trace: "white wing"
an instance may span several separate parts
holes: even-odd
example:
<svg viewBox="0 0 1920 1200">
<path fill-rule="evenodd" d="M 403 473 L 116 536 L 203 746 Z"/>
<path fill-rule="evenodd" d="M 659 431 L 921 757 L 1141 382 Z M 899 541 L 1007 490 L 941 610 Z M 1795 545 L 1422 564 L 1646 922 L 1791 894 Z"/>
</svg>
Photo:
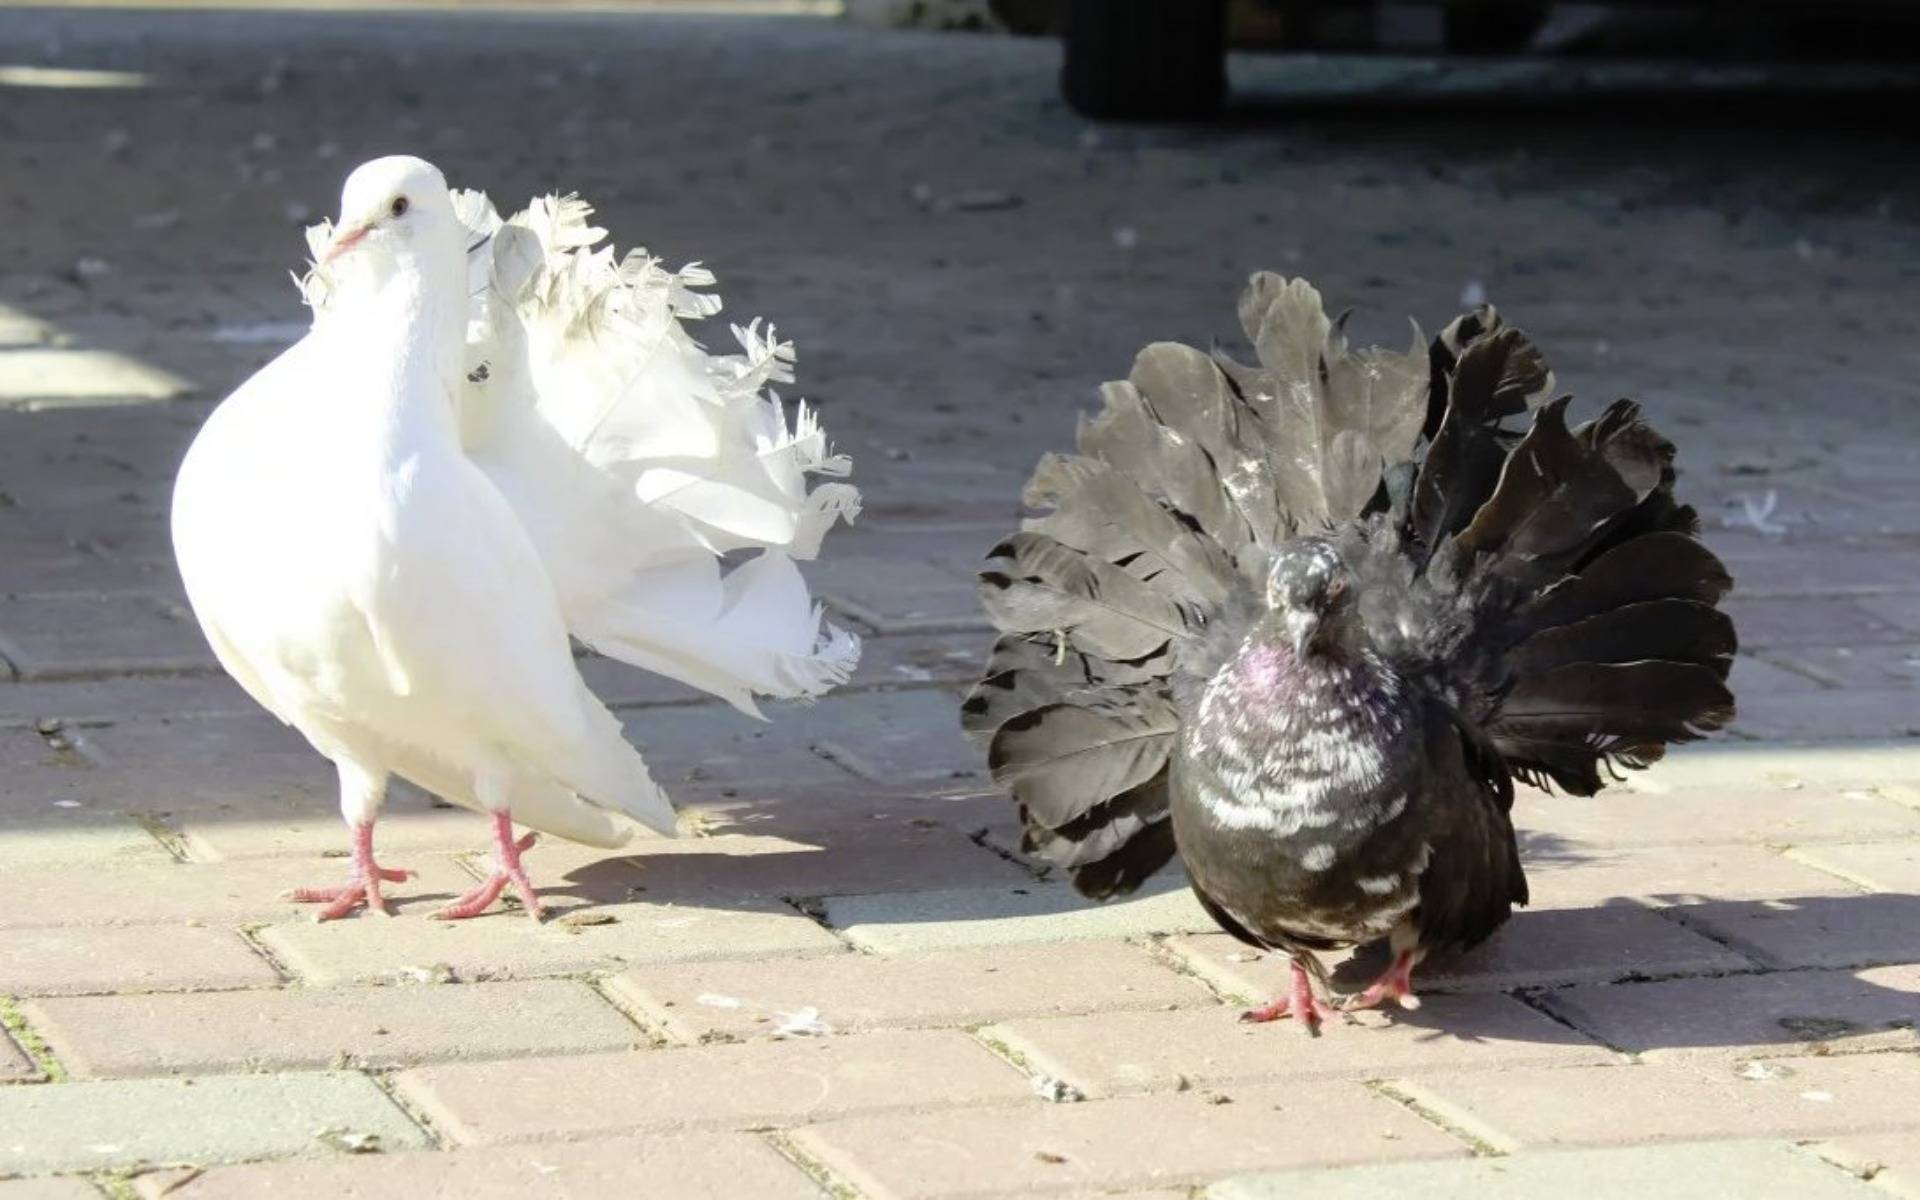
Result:
<svg viewBox="0 0 1920 1200">
<path fill-rule="evenodd" d="M 858 492 L 843 482 L 809 487 L 809 475 L 846 475 L 849 461 L 829 453 L 824 433 L 803 405 L 790 428 L 782 404 L 766 384 L 790 379 L 791 349 L 755 324 L 734 330 L 741 354 L 709 355 L 682 324 L 718 311 L 718 299 L 694 291 L 713 279 L 695 266 L 674 274 L 637 249 L 618 262 L 579 200 L 545 198 L 503 224 L 483 195 L 456 192 L 456 208 L 474 233 L 471 373 L 461 407 L 466 448 L 509 499 L 540 550 L 574 636 L 603 653 L 706 690 L 757 716 L 753 695 L 809 698 L 845 681 L 858 659 L 858 639 L 825 623 L 793 560 L 814 558 L 833 523 L 858 514 Z"/>
</svg>

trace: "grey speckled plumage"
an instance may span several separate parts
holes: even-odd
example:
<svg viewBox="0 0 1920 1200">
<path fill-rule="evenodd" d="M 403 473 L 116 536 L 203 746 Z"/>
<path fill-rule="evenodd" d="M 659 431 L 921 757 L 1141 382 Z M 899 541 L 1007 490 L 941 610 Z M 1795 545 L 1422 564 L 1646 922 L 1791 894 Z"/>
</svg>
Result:
<svg viewBox="0 0 1920 1200">
<path fill-rule="evenodd" d="M 1389 937 L 1408 965 L 1436 946 L 1466 947 L 1488 936 L 1527 895 L 1509 815 L 1514 779 L 1590 796 L 1614 769 L 1640 767 L 1731 718 L 1732 623 L 1715 607 L 1732 583 L 1673 494 L 1673 450 L 1626 400 L 1573 428 L 1540 351 L 1485 305 L 1406 353 L 1351 348 L 1306 282 L 1256 274 L 1239 304 L 1255 366 L 1165 342 L 1142 351 L 1128 380 L 1105 385 L 1102 411 L 1080 423 L 1078 455 L 1044 458 L 1025 493 L 1038 515 L 992 551 L 980 594 L 1001 635 L 962 717 L 1021 810 L 1027 849 L 1063 866 L 1088 896 L 1123 895 L 1179 854 L 1202 901 L 1228 931 L 1319 972 L 1312 950 Z"/>
</svg>

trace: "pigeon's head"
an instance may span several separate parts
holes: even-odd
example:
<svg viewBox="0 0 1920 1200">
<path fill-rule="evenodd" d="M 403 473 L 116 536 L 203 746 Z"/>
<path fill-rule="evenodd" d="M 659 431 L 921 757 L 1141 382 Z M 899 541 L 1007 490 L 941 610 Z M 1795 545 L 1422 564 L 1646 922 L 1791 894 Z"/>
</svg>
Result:
<svg viewBox="0 0 1920 1200">
<path fill-rule="evenodd" d="M 1269 570 L 1266 598 L 1268 607 L 1282 622 L 1296 657 L 1304 658 L 1327 647 L 1352 606 L 1349 571 L 1334 547 L 1326 539 L 1309 537 L 1292 540 L 1279 549 Z"/>
<path fill-rule="evenodd" d="M 443 175 L 432 164 L 412 156 L 391 156 L 372 160 L 355 169 L 344 184 L 339 217 L 320 263 L 331 271 L 352 260 L 390 270 L 398 261 L 432 253 L 444 246 L 459 247 L 460 232 Z"/>
</svg>

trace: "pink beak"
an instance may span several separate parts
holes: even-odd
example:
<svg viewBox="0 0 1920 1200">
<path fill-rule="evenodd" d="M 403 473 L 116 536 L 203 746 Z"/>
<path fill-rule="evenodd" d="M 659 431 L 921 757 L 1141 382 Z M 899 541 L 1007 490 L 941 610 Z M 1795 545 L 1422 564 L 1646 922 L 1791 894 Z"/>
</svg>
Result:
<svg viewBox="0 0 1920 1200">
<path fill-rule="evenodd" d="M 337 230 L 322 259 L 322 266 L 330 264 L 364 239 L 371 229 L 370 224 L 361 224 Z"/>
</svg>

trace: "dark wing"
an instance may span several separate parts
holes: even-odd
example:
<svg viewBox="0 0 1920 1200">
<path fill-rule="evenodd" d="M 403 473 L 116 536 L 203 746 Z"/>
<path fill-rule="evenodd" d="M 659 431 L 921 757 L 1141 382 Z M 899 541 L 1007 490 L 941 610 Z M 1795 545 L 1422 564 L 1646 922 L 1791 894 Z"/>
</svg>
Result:
<svg viewBox="0 0 1920 1200">
<path fill-rule="evenodd" d="M 1422 945 L 1429 949 L 1465 949 L 1484 940 L 1507 919 L 1513 906 L 1527 904 L 1528 893 L 1511 818 L 1514 786 L 1500 755 L 1484 735 L 1442 703 L 1434 701 L 1427 704 L 1427 778 L 1425 786 L 1426 826 L 1430 857 L 1420 880 L 1419 905 L 1414 916 Z"/>
</svg>

